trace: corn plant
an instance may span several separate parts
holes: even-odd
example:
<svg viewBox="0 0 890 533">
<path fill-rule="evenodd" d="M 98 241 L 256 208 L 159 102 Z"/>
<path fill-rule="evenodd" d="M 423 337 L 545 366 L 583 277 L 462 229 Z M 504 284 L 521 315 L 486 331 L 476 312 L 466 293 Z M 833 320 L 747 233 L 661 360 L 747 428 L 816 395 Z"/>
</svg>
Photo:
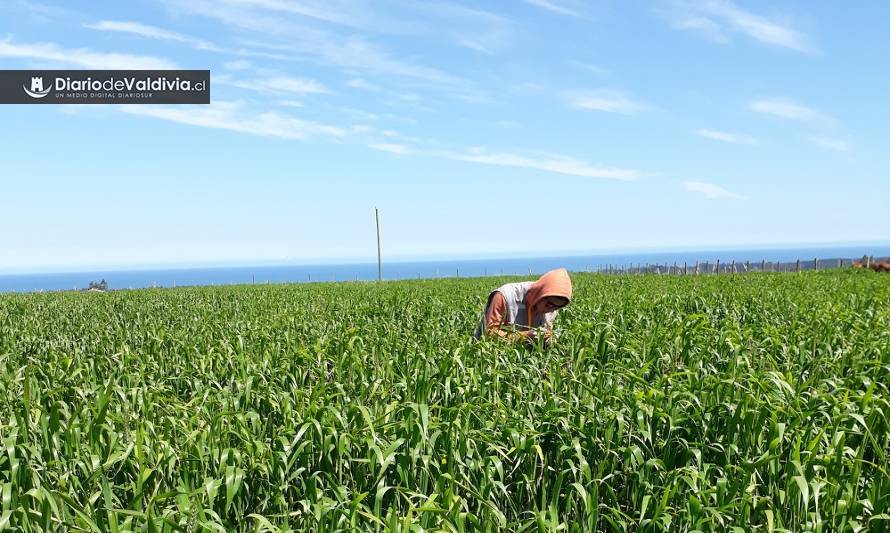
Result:
<svg viewBox="0 0 890 533">
<path fill-rule="evenodd" d="M 890 531 L 890 277 L 873 273 L 834 271 L 798 274 L 757 274 L 686 277 L 574 274 L 575 302 L 556 319 L 557 340 L 548 350 L 470 338 L 489 290 L 512 278 L 159 289 L 97 293 L 7 294 L 0 299 L 0 531 L 497 531 Z"/>
</svg>

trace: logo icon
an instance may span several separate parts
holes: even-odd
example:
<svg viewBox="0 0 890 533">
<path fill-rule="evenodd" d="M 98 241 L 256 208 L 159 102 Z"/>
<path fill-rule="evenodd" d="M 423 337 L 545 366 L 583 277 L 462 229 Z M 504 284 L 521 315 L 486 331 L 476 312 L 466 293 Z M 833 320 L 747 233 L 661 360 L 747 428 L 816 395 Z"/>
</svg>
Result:
<svg viewBox="0 0 890 533">
<path fill-rule="evenodd" d="M 45 89 L 43 87 L 43 77 L 31 77 L 31 86 L 30 90 L 25 86 L 23 84 L 23 89 L 30 97 L 38 99 L 43 98 L 47 96 L 51 90 L 49 87 Z"/>
</svg>

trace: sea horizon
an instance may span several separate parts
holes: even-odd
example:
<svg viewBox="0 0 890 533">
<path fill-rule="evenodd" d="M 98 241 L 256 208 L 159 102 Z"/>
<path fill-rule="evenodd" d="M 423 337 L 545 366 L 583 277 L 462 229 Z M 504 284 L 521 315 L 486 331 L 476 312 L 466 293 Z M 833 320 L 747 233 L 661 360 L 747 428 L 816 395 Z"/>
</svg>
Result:
<svg viewBox="0 0 890 533">
<path fill-rule="evenodd" d="M 739 248 L 662 251 L 650 251 L 519 257 L 502 257 L 382 261 L 383 280 L 510 275 L 536 275 L 556 267 L 564 267 L 573 272 L 592 272 L 607 268 L 627 268 L 646 265 L 680 266 L 719 261 L 723 263 L 785 263 L 800 260 L 804 262 L 860 259 L 863 255 L 890 257 L 890 244 L 864 244 L 859 245 Z M 350 281 L 368 281 L 377 279 L 377 262 L 355 262 L 254 264 L 141 268 L 115 268 L 72 271 L 0 274 L 0 292 L 27 292 L 80 290 L 88 287 L 90 282 L 106 281 L 110 290 L 123 289 L 264 283 L 294 283 Z"/>
</svg>

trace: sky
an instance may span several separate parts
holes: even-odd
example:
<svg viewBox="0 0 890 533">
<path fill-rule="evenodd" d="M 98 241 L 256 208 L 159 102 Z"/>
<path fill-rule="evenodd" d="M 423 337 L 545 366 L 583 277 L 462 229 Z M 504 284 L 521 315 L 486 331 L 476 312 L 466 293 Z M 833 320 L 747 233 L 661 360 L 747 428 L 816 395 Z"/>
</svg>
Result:
<svg viewBox="0 0 890 533">
<path fill-rule="evenodd" d="M 4 105 L 0 115 L 0 272 L 170 265 L 333 262 L 373 259 L 376 253 L 374 208 L 380 209 L 383 257 L 401 259 L 525 256 L 634 250 L 665 250 L 890 242 L 886 213 L 890 191 L 890 74 L 887 69 L 889 2 L 874 0 L 850 3 L 823 0 L 788 2 L 709 0 L 692 1 L 524 0 L 469 2 L 391 0 L 76 0 L 72 1 L 2 0 L 0 7 L 0 69 L 210 69 L 210 105 Z"/>
</svg>

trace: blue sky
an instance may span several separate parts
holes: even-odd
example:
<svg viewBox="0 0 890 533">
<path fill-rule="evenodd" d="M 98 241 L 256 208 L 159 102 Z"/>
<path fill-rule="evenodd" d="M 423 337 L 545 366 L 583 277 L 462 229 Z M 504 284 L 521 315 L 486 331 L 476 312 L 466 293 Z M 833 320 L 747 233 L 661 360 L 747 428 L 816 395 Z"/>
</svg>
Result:
<svg viewBox="0 0 890 533">
<path fill-rule="evenodd" d="M 855 242 L 889 242 L 888 224 L 870 222 L 869 214 L 886 213 L 890 189 L 888 36 L 889 2 L 792 2 L 519 0 L 469 3 L 397 0 L 159 0 L 50 2 L 5 0 L 0 5 L 0 68 L 188 68 L 212 70 L 211 106 L 0 106 L 0 186 L 0 269 L 5 272 L 99 267 L 361 260 L 375 257 L 373 207 L 381 209 L 384 254 L 389 258 L 464 257 L 646 249 L 659 250 Z"/>
</svg>

